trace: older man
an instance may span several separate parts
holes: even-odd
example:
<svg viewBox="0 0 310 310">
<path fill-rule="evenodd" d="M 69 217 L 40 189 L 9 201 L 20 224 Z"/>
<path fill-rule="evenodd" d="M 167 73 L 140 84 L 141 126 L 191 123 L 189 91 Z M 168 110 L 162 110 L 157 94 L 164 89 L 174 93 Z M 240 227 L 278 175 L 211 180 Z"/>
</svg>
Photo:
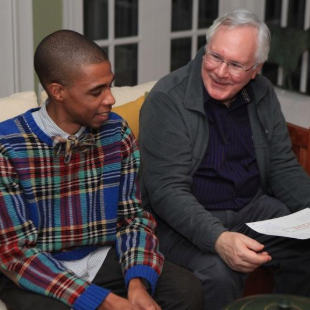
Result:
<svg viewBox="0 0 310 310">
<path fill-rule="evenodd" d="M 220 310 L 235 299 L 242 296 L 247 273 L 262 265 L 275 267 L 276 292 L 304 295 L 310 295 L 310 241 L 301 241 L 258 234 L 247 227 L 244 223 L 283 216 L 310 206 L 310 179 L 296 159 L 291 149 L 291 143 L 277 97 L 270 82 L 258 74 L 268 57 L 270 38 L 268 27 L 253 14 L 244 10 L 236 10 L 218 18 L 208 30 L 206 46 L 198 51 L 196 58 L 184 67 L 161 79 L 149 94 L 141 112 L 140 125 L 140 141 L 142 164 L 141 180 L 143 205 L 155 215 L 159 223 L 158 235 L 161 242 L 161 248 L 167 259 L 192 271 L 202 281 L 204 288 L 204 309 Z"/>
<path fill-rule="evenodd" d="M 153 217 L 140 207 L 140 193 L 136 183 L 136 176 L 139 168 L 140 158 L 135 139 L 125 120 L 110 111 L 115 101 L 110 89 L 114 79 L 109 60 L 100 47 L 80 34 L 70 30 L 60 30 L 46 37 L 39 45 L 36 51 L 34 61 L 37 74 L 49 97 L 42 108 L 34 109 L 0 124 L 0 267 L 2 273 L 0 279 L 0 297 L 10 309 L 19 310 L 141 310 L 200 309 L 202 301 L 201 284 L 190 272 L 169 263 L 164 263 L 162 254 L 158 250 L 158 240 L 154 232 L 156 225 Z"/>
</svg>

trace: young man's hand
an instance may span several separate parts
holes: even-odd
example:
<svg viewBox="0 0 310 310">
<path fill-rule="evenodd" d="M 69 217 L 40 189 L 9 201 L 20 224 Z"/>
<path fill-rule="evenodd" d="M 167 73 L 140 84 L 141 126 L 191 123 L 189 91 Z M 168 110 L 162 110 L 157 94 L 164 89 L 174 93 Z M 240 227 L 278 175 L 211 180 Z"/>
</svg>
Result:
<svg viewBox="0 0 310 310">
<path fill-rule="evenodd" d="M 98 307 L 98 310 L 139 310 L 141 309 L 136 306 L 135 306 L 130 302 L 126 299 L 119 296 L 113 293 L 109 293 L 102 304 Z"/>
<path fill-rule="evenodd" d="M 113 293 L 109 293 L 103 303 L 99 306 L 98 310 L 157 310 L 162 310 L 159 306 L 148 293 L 141 279 L 136 279 L 132 279 L 129 284 L 128 291 L 128 300 L 117 295 Z"/>
<path fill-rule="evenodd" d="M 149 294 L 146 289 L 146 288 L 141 279 L 137 278 L 135 278 L 130 281 L 128 289 L 128 300 L 139 309 L 144 310 L 161 310 L 161 308 L 154 300 Z"/>
</svg>

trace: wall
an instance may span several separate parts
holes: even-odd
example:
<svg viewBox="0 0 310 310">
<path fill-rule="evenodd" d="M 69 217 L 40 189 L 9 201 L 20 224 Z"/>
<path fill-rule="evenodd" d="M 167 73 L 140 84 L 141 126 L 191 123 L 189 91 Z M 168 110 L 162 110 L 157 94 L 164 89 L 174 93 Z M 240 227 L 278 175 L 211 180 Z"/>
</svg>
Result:
<svg viewBox="0 0 310 310">
<path fill-rule="evenodd" d="M 12 19 L 12 10 L 10 1 L 0 0 L 0 1 L 1 10 L 0 15 L 0 38 L 1 42 L 0 49 L 0 69 L 2 73 L 0 79 L 0 97 L 6 96 L 11 94 L 15 92 L 17 88 L 14 88 L 15 81 L 14 70 L 14 43 L 13 28 L 9 25 L 13 24 Z"/>
<path fill-rule="evenodd" d="M 281 89 L 276 87 L 276 92 L 281 105 L 281 108 L 287 122 L 295 124 L 305 128 L 310 128 L 310 103 L 309 96 L 304 95 L 297 93 Z"/>
<path fill-rule="evenodd" d="M 33 30 L 32 7 L 32 0 L 14 0 L 9 1 L 5 0 L 0 0 L 0 56 L 0 72 L 2 73 L 0 76 L 0 97 L 8 96 L 16 92 L 20 92 L 34 89 L 33 70 L 32 60 L 33 58 Z"/>
<path fill-rule="evenodd" d="M 41 40 L 49 34 L 57 30 L 62 29 L 62 0 L 52 0 L 54 1 L 46 0 L 33 0 L 33 37 L 34 51 Z M 38 88 L 38 79 L 35 74 L 35 89 L 38 93 L 40 91 Z"/>
</svg>

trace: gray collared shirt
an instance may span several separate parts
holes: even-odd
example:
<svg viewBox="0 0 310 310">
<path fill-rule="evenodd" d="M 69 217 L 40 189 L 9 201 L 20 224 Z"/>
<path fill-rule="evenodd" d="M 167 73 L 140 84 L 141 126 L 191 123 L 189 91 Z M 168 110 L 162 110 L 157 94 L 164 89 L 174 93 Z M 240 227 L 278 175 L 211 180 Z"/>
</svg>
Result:
<svg viewBox="0 0 310 310">
<path fill-rule="evenodd" d="M 38 126 L 44 133 L 50 137 L 56 136 L 60 136 L 63 138 L 67 139 L 70 135 L 57 126 L 57 125 L 49 116 L 46 108 L 49 103 L 48 98 L 39 110 L 32 113 L 32 115 L 35 121 Z M 75 135 L 77 137 L 78 137 L 85 131 L 86 127 L 84 126 L 83 125 Z"/>
</svg>

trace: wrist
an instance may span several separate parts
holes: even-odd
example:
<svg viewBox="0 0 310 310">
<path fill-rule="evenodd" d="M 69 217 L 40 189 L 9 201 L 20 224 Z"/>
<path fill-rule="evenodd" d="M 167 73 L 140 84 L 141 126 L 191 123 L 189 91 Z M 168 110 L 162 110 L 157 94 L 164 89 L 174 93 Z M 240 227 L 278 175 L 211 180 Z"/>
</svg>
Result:
<svg viewBox="0 0 310 310">
<path fill-rule="evenodd" d="M 152 292 L 152 288 L 150 283 L 147 279 L 143 278 L 140 278 L 140 279 L 145 287 L 148 293 L 151 294 Z"/>
<path fill-rule="evenodd" d="M 129 289 L 143 288 L 144 289 L 150 294 L 151 294 L 152 290 L 151 286 L 148 280 L 144 279 L 146 278 L 138 277 L 140 278 L 134 278 L 130 280 L 129 285 Z"/>
<path fill-rule="evenodd" d="M 228 231 L 225 231 L 221 233 L 218 237 L 215 243 L 215 250 L 218 254 L 221 251 L 222 245 L 224 241 Z"/>
</svg>

